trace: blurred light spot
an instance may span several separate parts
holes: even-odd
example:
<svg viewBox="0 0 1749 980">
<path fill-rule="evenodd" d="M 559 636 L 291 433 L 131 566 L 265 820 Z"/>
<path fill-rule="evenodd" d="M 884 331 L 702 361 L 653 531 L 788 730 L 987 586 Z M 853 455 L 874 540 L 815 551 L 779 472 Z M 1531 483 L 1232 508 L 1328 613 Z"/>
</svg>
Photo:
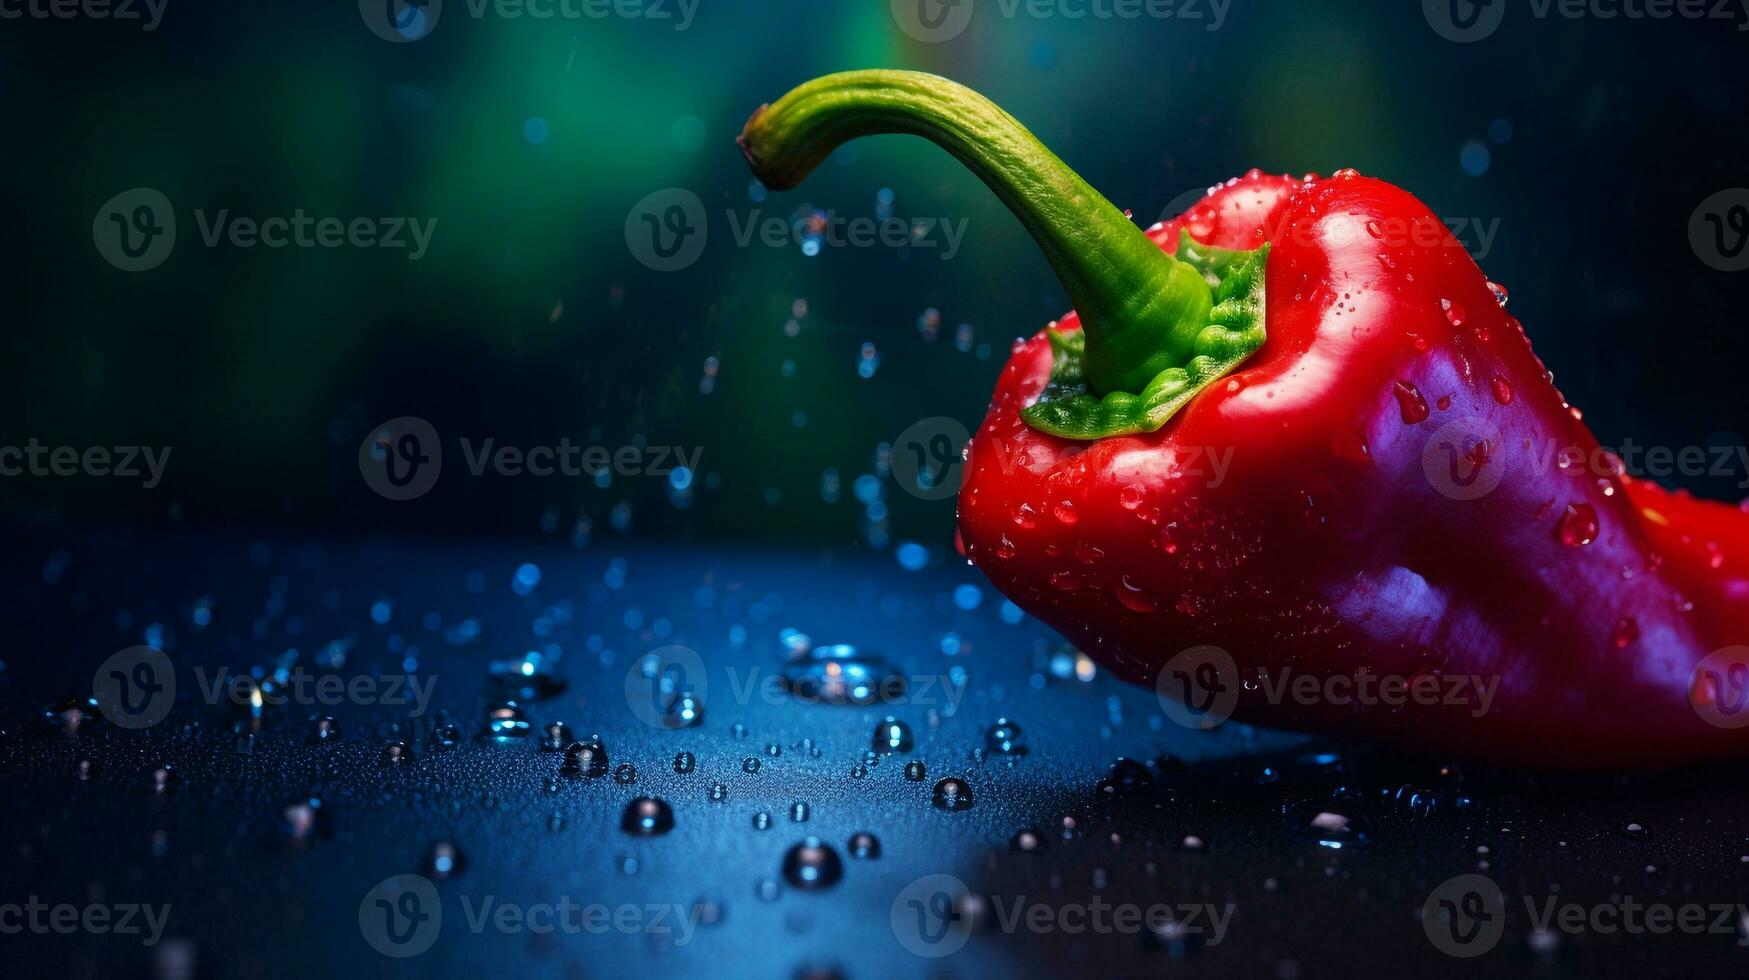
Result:
<svg viewBox="0 0 1749 980">
<path fill-rule="evenodd" d="M 544 118 L 536 116 L 526 119 L 522 128 L 524 140 L 531 145 L 540 145 L 545 143 L 550 135 L 550 128 L 548 123 Z"/>
<path fill-rule="evenodd" d="M 1479 141 L 1469 141 L 1464 144 L 1460 151 L 1459 163 L 1462 170 L 1467 176 L 1476 177 L 1484 175 L 1490 167 L 1491 155 L 1487 147 Z"/>
</svg>

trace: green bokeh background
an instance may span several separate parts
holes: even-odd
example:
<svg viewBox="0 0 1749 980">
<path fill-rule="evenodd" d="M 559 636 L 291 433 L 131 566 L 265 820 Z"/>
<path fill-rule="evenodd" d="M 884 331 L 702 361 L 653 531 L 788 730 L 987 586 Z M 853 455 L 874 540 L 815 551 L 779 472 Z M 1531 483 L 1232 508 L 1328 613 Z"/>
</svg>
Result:
<svg viewBox="0 0 1749 980">
<path fill-rule="evenodd" d="M 1694 205 L 1717 189 L 1749 183 L 1742 67 L 1748 36 L 1723 23 L 1535 20 L 1521 4 L 1492 39 L 1462 46 L 1438 37 L 1415 4 L 1233 2 L 1217 31 L 1209 19 L 1130 20 L 1009 17 L 987 0 L 959 38 L 927 45 L 900 31 L 886 0 L 702 2 L 685 31 L 672 20 L 477 18 L 450 0 L 429 37 L 393 45 L 370 33 L 354 5 L 224 6 L 171 1 L 155 32 L 113 21 L 0 21 L 8 227 L 2 443 L 173 446 L 166 483 L 151 492 L 115 479 L 0 480 L 0 502 L 14 513 L 479 533 L 564 533 L 581 517 L 602 534 L 618 505 L 626 534 L 870 543 L 869 514 L 850 489 L 858 474 L 882 476 L 878 448 L 919 418 L 948 415 L 975 426 L 1009 343 L 1066 309 L 1066 299 L 1016 221 L 943 153 L 919 141 L 891 137 L 855 143 L 797 190 L 756 201 L 732 138 L 754 106 L 819 73 L 876 65 L 942 72 L 983 91 L 1023 120 L 1109 198 L 1148 224 L 1169 201 L 1252 167 L 1297 173 L 1351 166 L 1409 187 L 1442 214 L 1498 222 L 1484 269 L 1506 285 L 1539 350 L 1606 442 L 1743 440 L 1741 311 L 1749 283 L 1696 261 L 1684 231 Z M 664 480 L 446 479 L 426 498 L 398 505 L 373 496 L 358 477 L 355 449 L 374 423 L 403 414 L 428 418 L 442 434 L 518 444 L 649 442 L 704 450 L 686 507 Z M 790 217 L 805 204 L 847 217 L 871 215 L 879 189 L 892 189 L 895 215 L 966 220 L 966 243 L 951 261 L 925 250 L 736 247 L 724 214 Z M 431 250 L 203 248 L 194 210 L 239 214 L 436 219 Z M 92 215 L 112 194 L 141 185 L 162 190 L 178 209 L 179 245 L 163 267 L 130 275 L 106 266 L 91 242 Z M 623 227 L 635 202 L 667 186 L 696 192 L 710 213 L 710 241 L 697 264 L 672 274 L 649 271 L 629 253 Z M 945 543 L 953 505 L 909 499 L 884 481 L 889 536 Z M 1469 140 L 1490 147 L 1487 172 L 1466 175 L 1458 155 Z M 940 337 L 929 343 L 916 326 L 925 309 L 940 311 Z M 855 372 L 865 341 L 881 352 L 873 378 Z M 795 337 L 783 329 L 797 298 L 808 304 Z M 826 469 L 841 474 L 839 500 L 820 493 Z M 707 357 L 720 365 L 712 393 L 699 391 Z M 956 350 L 954 329 L 970 323 L 974 349 Z M 530 118 L 545 120 L 544 143 L 524 137 Z M 1509 141 L 1486 136 L 1496 119 L 1511 123 Z M 1672 321 L 1694 343 L 1670 343 Z"/>
</svg>

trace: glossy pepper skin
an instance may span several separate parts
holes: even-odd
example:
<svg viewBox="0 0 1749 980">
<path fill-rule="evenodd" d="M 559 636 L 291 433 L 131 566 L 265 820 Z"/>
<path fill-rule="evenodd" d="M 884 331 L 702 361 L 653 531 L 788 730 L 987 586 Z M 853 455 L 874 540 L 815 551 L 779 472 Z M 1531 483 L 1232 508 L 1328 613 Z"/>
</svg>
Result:
<svg viewBox="0 0 1749 980">
<path fill-rule="evenodd" d="M 1696 687 L 1697 667 L 1717 650 L 1749 642 L 1749 514 L 1624 477 L 1557 390 L 1499 294 L 1437 216 L 1405 190 L 1346 170 L 1327 178 L 1267 176 L 1255 171 L 1218 187 L 1185 214 L 1146 233 L 1166 253 L 1183 240 L 1240 251 L 1269 247 L 1262 291 L 1266 340 L 1244 361 L 1197 392 L 1156 429 L 1087 439 L 1048 433 L 1022 414 L 1048 391 L 1061 340 L 1084 328 L 1076 313 L 1017 343 L 968 451 L 958 508 L 961 550 L 1007 596 L 1124 678 L 1152 686 L 1182 650 L 1210 644 L 1232 656 L 1237 720 L 1512 764 L 1588 768 L 1666 765 L 1749 751 L 1749 730 L 1710 723 L 1702 709 L 1741 695 L 1742 675 L 1722 672 Z M 1362 677 L 1424 680 L 1420 700 L 1331 699 Z M 1318 693 L 1284 696 L 1284 681 L 1311 677 Z"/>
</svg>

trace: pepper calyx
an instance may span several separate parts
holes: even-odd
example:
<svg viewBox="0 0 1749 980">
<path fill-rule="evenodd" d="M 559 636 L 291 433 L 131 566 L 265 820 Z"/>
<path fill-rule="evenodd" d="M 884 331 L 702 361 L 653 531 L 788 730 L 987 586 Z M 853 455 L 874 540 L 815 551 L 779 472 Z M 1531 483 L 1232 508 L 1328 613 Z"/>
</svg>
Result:
<svg viewBox="0 0 1749 980">
<path fill-rule="evenodd" d="M 1081 331 L 1050 331 L 1053 356 L 1051 378 L 1035 402 L 1021 411 L 1022 418 L 1035 429 L 1064 438 L 1084 440 L 1157 431 L 1197 394 L 1238 367 L 1263 344 L 1265 337 L 1265 276 L 1269 245 L 1251 251 L 1227 249 L 1199 244 L 1183 231 L 1174 257 L 1200 272 L 1211 288 L 1212 302 L 1207 325 L 1196 334 L 1188 360 L 1161 370 L 1137 392 L 1115 391 L 1097 394 L 1086 378 L 1085 337 Z"/>
</svg>

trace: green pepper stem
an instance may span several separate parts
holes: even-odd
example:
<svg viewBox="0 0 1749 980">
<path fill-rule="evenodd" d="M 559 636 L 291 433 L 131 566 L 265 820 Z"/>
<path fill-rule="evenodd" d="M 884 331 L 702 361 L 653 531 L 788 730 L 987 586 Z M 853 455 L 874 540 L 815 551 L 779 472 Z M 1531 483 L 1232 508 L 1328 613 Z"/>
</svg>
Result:
<svg viewBox="0 0 1749 980">
<path fill-rule="evenodd" d="M 757 178 L 774 191 L 793 188 L 840 144 L 863 135 L 894 133 L 921 136 L 942 147 L 980 178 L 1020 220 L 1044 253 L 1080 317 L 1086 341 L 1085 367 L 1088 384 L 1097 392 L 1138 391 L 1166 367 L 1184 364 L 1212 306 L 1210 286 L 1195 269 L 1173 258 L 1049 150 L 1012 116 L 974 91 L 939 76 L 909 71 L 867 70 L 828 75 L 806 83 L 754 112 L 737 140 Z"/>
</svg>

